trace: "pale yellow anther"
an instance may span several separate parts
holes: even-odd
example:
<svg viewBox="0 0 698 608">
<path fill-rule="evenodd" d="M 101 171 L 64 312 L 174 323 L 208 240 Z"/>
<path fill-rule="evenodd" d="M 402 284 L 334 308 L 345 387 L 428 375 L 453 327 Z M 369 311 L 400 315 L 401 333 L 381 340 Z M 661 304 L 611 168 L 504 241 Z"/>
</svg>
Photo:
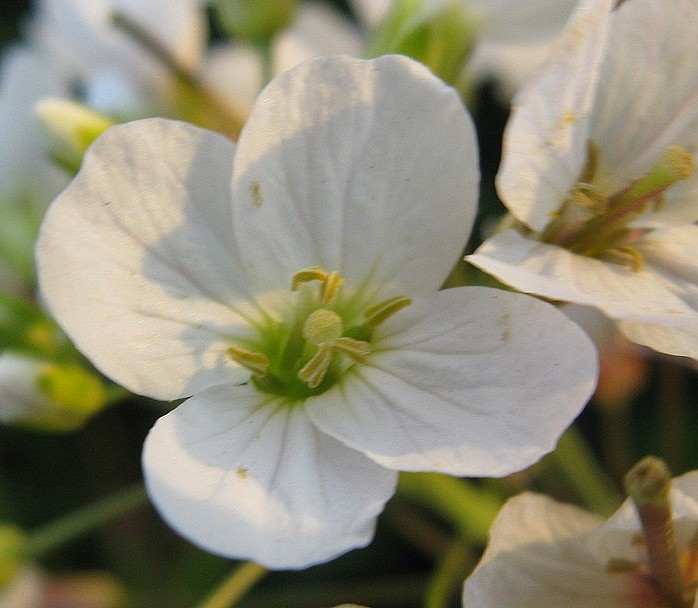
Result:
<svg viewBox="0 0 698 608">
<path fill-rule="evenodd" d="M 267 373 L 269 368 L 269 360 L 267 356 L 262 353 L 251 351 L 237 347 L 232 346 L 227 349 L 227 353 L 231 359 L 254 374 L 260 377 L 264 377 Z"/>
<path fill-rule="evenodd" d="M 319 266 L 312 266 L 298 272 L 292 277 L 291 288 L 292 291 L 298 291 L 302 284 L 318 280 L 321 284 L 321 299 L 324 304 L 330 304 L 335 300 L 344 281 L 343 277 L 336 271 L 329 272 Z"/>
<path fill-rule="evenodd" d="M 341 337 L 332 341 L 329 344 L 333 349 L 347 356 L 357 363 L 365 363 L 367 358 L 371 351 L 370 347 L 370 343 L 348 337 Z"/>
<path fill-rule="evenodd" d="M 608 202 L 606 197 L 593 185 L 588 183 L 578 182 L 575 186 L 570 195 L 572 200 L 579 205 L 584 207 L 588 207 L 597 211 L 604 211 Z"/>
<path fill-rule="evenodd" d="M 320 385 L 326 374 L 331 364 L 333 355 L 332 349 L 327 342 L 319 345 L 317 352 L 314 355 L 303 367 L 298 373 L 297 377 L 308 385 L 309 388 L 315 388 Z"/>
<path fill-rule="evenodd" d="M 403 308 L 410 305 L 412 301 L 409 297 L 403 296 L 394 296 L 375 305 L 367 309 L 364 314 L 367 322 L 371 327 L 376 327 Z"/>
<path fill-rule="evenodd" d="M 628 262 L 631 268 L 635 272 L 640 272 L 645 268 L 644 257 L 640 251 L 633 247 L 628 245 L 623 246 L 615 247 L 608 249 L 606 253 L 609 255 L 618 257 L 623 261 Z"/>
<path fill-rule="evenodd" d="M 678 145 L 672 145 L 667 147 L 657 166 L 659 166 L 676 180 L 686 179 L 692 175 L 694 171 L 694 162 L 691 153 L 682 146 Z"/>
<path fill-rule="evenodd" d="M 335 300 L 340 288 L 344 282 L 344 280 L 338 272 L 334 271 L 327 275 L 324 282 L 322 298 L 324 304 L 329 304 Z"/>
<path fill-rule="evenodd" d="M 336 313 L 330 310 L 324 309 L 318 309 L 309 315 L 304 322 L 302 333 L 304 339 L 308 342 L 314 345 L 319 345 L 340 337 L 343 331 L 343 323 L 341 317 Z"/>
<path fill-rule="evenodd" d="M 299 271 L 293 276 L 291 284 L 291 291 L 298 291 L 302 284 L 313 281 L 319 281 L 324 284 L 329 274 L 326 270 L 319 266 L 312 266 Z"/>
</svg>

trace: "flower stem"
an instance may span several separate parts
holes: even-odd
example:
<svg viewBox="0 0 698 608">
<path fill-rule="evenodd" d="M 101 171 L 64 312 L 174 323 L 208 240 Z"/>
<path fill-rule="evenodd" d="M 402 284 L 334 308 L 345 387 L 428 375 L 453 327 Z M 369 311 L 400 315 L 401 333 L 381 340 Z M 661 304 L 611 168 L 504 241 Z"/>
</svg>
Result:
<svg viewBox="0 0 698 608">
<path fill-rule="evenodd" d="M 489 529 L 502 503 L 501 497 L 477 487 L 467 481 L 436 473 L 401 473 L 398 485 L 398 494 L 404 497 L 427 506 L 454 526 L 462 537 L 471 540 L 485 542 L 488 537 Z"/>
<path fill-rule="evenodd" d="M 456 592 L 462 585 L 465 573 L 471 569 L 473 564 L 473 556 L 463 539 L 457 538 L 442 557 L 429 583 L 424 604 L 424 608 L 444 608 L 448 607 Z"/>
<path fill-rule="evenodd" d="M 202 603 L 199 606 L 199 608 L 229 608 L 235 605 L 267 572 L 266 568 L 253 562 L 245 562 L 234 569 L 230 576 Z"/>
<path fill-rule="evenodd" d="M 557 448 L 548 458 L 564 476 L 567 483 L 572 486 L 586 507 L 593 511 L 603 515 L 609 515 L 615 511 L 623 500 L 615 485 L 606 472 L 597 461 L 593 453 L 577 429 L 571 427 L 560 438 Z"/>
<path fill-rule="evenodd" d="M 140 483 L 119 492 L 113 496 L 108 497 L 86 506 L 29 534 L 22 548 L 22 556 L 28 559 L 33 559 L 41 556 L 137 508 L 147 504 L 147 496 L 143 487 Z"/>
<path fill-rule="evenodd" d="M 202 113 L 195 117 L 202 125 L 219 131 L 235 141 L 238 137 L 246 118 L 237 110 L 211 90 L 186 66 L 182 65 L 180 61 L 171 54 L 169 50 L 144 28 L 125 14 L 120 12 L 114 12 L 111 17 L 113 25 L 142 46 L 153 57 L 183 86 L 188 96 L 193 98 L 202 108 Z"/>
</svg>

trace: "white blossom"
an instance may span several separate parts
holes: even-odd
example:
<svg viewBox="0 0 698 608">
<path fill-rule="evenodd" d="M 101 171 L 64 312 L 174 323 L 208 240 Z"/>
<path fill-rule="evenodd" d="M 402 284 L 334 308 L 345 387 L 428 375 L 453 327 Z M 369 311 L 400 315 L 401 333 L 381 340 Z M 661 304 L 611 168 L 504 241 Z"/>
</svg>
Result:
<svg viewBox="0 0 698 608">
<path fill-rule="evenodd" d="M 634 504 L 628 499 L 608 521 L 572 505 L 557 502 L 543 495 L 525 493 L 506 502 L 491 529 L 489 545 L 479 565 L 464 585 L 463 604 L 468 608 L 522 608 L 532 606 L 543 608 L 644 608 L 666 606 L 652 576 L 643 540 L 643 531 Z M 698 521 L 698 471 L 673 479 L 670 496 L 678 561 L 686 587 L 695 593 Z M 694 599 L 692 606 L 698 605 L 698 600 Z"/>
<path fill-rule="evenodd" d="M 694 252 L 698 243 L 697 211 L 698 177 L 693 169 L 693 157 L 698 147 L 698 72 L 693 58 L 698 50 L 698 1 L 682 0 L 668 9 L 660 0 L 631 0 L 614 10 L 610 0 L 584 2 L 546 67 L 518 96 L 505 136 L 503 158 L 497 180 L 498 192 L 516 221 L 514 226 L 488 239 L 468 260 L 513 287 L 551 299 L 598 307 L 630 340 L 670 354 L 698 357 L 698 265 Z"/>
<path fill-rule="evenodd" d="M 160 399 L 190 398 L 156 423 L 146 442 L 143 461 L 147 487 L 157 507 L 172 526 L 201 547 L 220 554 L 252 559 L 273 568 L 300 568 L 370 542 L 376 518 L 394 490 L 398 470 L 438 471 L 456 475 L 503 475 L 527 466 L 551 449 L 594 389 L 596 356 L 585 334 L 552 306 L 523 295 L 476 287 L 438 291 L 466 244 L 475 212 L 478 184 L 476 141 L 472 123 L 458 96 L 420 64 L 396 55 L 370 61 L 339 57 L 313 59 L 274 79 L 262 92 L 236 146 L 222 136 L 182 123 L 156 118 L 110 128 L 89 150 L 77 178 L 49 209 L 37 248 L 42 291 L 53 313 L 76 344 L 101 371 L 134 392 Z"/>
</svg>

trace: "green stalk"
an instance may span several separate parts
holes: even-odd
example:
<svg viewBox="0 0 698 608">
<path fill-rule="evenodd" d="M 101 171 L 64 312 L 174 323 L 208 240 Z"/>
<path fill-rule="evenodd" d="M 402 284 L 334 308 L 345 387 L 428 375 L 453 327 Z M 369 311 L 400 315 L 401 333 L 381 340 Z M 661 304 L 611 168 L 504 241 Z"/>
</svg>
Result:
<svg viewBox="0 0 698 608">
<path fill-rule="evenodd" d="M 22 548 L 22 557 L 29 559 L 35 559 L 57 548 L 118 518 L 135 509 L 145 505 L 148 501 L 143 485 L 139 483 L 116 494 L 81 508 L 74 512 L 33 532 L 29 533 Z"/>
<path fill-rule="evenodd" d="M 206 599 L 199 606 L 199 608 L 229 608 L 233 606 L 262 578 L 267 574 L 266 568 L 253 562 L 245 562 L 235 568 L 229 577 Z"/>
<path fill-rule="evenodd" d="M 424 505 L 453 525 L 460 535 L 467 539 L 483 543 L 487 540 L 490 527 L 502 503 L 502 499 L 494 494 L 479 488 L 467 481 L 436 473 L 401 473 L 397 489 L 398 495 Z"/>
<path fill-rule="evenodd" d="M 577 429 L 571 427 L 561 437 L 556 450 L 548 456 L 548 460 L 553 464 L 564 477 L 565 481 L 573 488 L 584 505 L 591 510 L 602 515 L 609 515 L 615 511 L 622 501 L 622 497 L 615 485 L 606 472 L 597 461 L 595 456 Z"/>
<path fill-rule="evenodd" d="M 463 539 L 457 538 L 439 562 L 429 583 L 424 604 L 424 608 L 449 608 L 451 600 L 461 588 L 466 574 L 473 566 L 473 558 Z"/>
</svg>

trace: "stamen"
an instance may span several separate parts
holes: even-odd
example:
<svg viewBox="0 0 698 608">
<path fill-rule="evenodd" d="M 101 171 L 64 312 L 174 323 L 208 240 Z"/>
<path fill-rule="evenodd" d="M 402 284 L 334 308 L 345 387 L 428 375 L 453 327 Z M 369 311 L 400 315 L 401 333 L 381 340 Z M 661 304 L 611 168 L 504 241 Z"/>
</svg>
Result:
<svg viewBox="0 0 698 608">
<path fill-rule="evenodd" d="M 369 342 L 358 340 L 348 337 L 341 337 L 331 341 L 330 346 L 334 349 L 348 356 L 356 363 L 365 363 L 367 358 L 371 351 Z"/>
<path fill-rule="evenodd" d="M 345 281 L 338 271 L 329 272 L 319 266 L 312 266 L 298 272 L 293 276 L 291 286 L 291 291 L 298 291 L 303 283 L 315 281 L 319 281 L 322 285 L 321 299 L 324 304 L 330 304 L 335 300 L 340 288 Z"/>
<path fill-rule="evenodd" d="M 237 347 L 232 346 L 227 349 L 228 355 L 237 363 L 259 377 L 263 377 L 267 374 L 269 367 L 269 360 L 267 356 L 262 353 L 251 351 Z"/>
<path fill-rule="evenodd" d="M 340 288 L 344 282 L 344 280 L 338 272 L 333 271 L 326 276 L 324 283 L 322 298 L 323 303 L 328 304 L 332 303 L 335 300 Z"/>
<path fill-rule="evenodd" d="M 320 266 L 311 266 L 300 271 L 295 274 L 292 279 L 291 286 L 291 291 L 298 291 L 302 284 L 313 281 L 320 281 L 324 283 L 327 279 L 329 273 Z"/>
<path fill-rule="evenodd" d="M 384 322 L 403 308 L 409 306 L 412 302 L 411 298 L 404 296 L 394 296 L 367 309 L 364 314 L 368 325 L 375 328 Z"/>
<path fill-rule="evenodd" d="M 319 344 L 318 349 L 311 359 L 304 365 L 297 375 L 299 379 L 307 384 L 309 388 L 313 389 L 320 385 L 326 374 L 331 364 L 333 355 L 331 346 L 327 343 Z"/>
<path fill-rule="evenodd" d="M 616 256 L 622 260 L 620 261 L 629 263 L 633 272 L 640 272 L 645 268 L 644 257 L 637 249 L 629 245 L 623 245 L 625 246 L 614 247 L 606 250 L 606 254 L 612 256 L 610 257 Z"/>
<path fill-rule="evenodd" d="M 606 209 L 608 202 L 607 198 L 601 193 L 597 187 L 592 184 L 582 182 L 578 182 L 570 195 L 571 200 L 580 206 L 588 208 L 595 214 L 602 212 Z"/>
</svg>

